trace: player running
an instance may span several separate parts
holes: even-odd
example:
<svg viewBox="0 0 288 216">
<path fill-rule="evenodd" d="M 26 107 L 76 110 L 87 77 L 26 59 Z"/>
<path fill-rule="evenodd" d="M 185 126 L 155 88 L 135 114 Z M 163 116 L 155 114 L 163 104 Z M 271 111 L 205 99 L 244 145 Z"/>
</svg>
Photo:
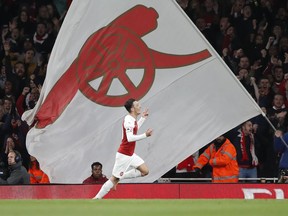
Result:
<svg viewBox="0 0 288 216">
<path fill-rule="evenodd" d="M 123 179 L 134 178 L 148 175 L 149 170 L 143 159 L 134 153 L 136 141 L 146 138 L 152 135 L 152 129 L 148 129 L 145 133 L 138 135 L 137 136 L 137 132 L 148 116 L 148 108 L 143 112 L 141 117 L 137 123 L 137 118 L 141 113 L 141 106 L 139 102 L 134 99 L 130 99 L 125 102 L 124 106 L 129 113 L 125 116 L 124 121 L 122 127 L 122 141 L 120 146 L 116 154 L 115 164 L 113 168 L 112 175 L 102 186 L 100 190 L 97 194 L 93 199 L 101 199 L 109 192 L 111 188 L 115 189 L 120 180 Z"/>
</svg>

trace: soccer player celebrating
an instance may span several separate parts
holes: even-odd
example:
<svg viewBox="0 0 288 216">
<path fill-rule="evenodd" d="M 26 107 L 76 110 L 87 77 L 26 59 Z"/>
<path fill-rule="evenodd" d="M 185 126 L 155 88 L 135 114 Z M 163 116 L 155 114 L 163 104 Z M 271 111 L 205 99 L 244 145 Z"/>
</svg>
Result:
<svg viewBox="0 0 288 216">
<path fill-rule="evenodd" d="M 109 180 L 105 182 L 98 193 L 93 199 L 101 199 L 109 192 L 112 187 L 116 188 L 116 186 L 122 178 L 123 179 L 134 178 L 142 176 L 146 176 L 149 172 L 147 165 L 144 163 L 143 159 L 134 153 L 136 141 L 143 139 L 152 135 L 152 129 L 148 129 L 145 133 L 138 135 L 137 136 L 137 132 L 148 116 L 148 108 L 143 112 L 141 118 L 137 121 L 137 116 L 141 114 L 141 106 L 139 102 L 134 99 L 130 99 L 126 101 L 124 106 L 129 113 L 125 116 L 124 121 L 122 127 L 122 141 L 120 146 L 116 154 L 115 164 L 113 168 L 112 175 Z"/>
</svg>

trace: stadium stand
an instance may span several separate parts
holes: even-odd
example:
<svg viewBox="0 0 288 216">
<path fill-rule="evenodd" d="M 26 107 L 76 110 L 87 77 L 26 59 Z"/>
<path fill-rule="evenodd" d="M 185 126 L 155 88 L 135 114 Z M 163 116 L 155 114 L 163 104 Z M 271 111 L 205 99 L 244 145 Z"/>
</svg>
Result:
<svg viewBox="0 0 288 216">
<path fill-rule="evenodd" d="M 287 109 L 288 103 L 288 0 L 283 0 L 176 0 L 191 20 L 208 40 L 250 94 L 264 111 L 275 127 L 275 128 L 287 133 L 288 119 Z M 5 0 L 0 2 L 0 29 L 1 33 L 0 54 L 0 153 L 1 161 L 7 166 L 4 160 L 7 156 L 6 147 L 6 141 L 9 136 L 23 156 L 23 164 L 27 169 L 30 162 L 30 157 L 26 149 L 25 137 L 30 127 L 20 118 L 24 111 L 34 107 L 38 99 L 45 77 L 50 54 L 54 43 L 66 13 L 72 0 Z M 255 150 L 258 159 L 257 176 L 256 180 L 259 181 L 264 178 L 271 182 L 278 178 L 279 162 L 283 152 L 274 150 L 273 138 L 275 132 L 261 115 L 252 119 Z M 198 179 L 190 178 L 191 181 L 198 181 L 209 176 L 211 170 L 208 166 Z M 175 177 L 175 167 L 163 176 L 163 179 Z M 239 129 L 235 127 L 231 132 L 232 137 L 234 131 Z M 278 109 L 279 100 L 283 101 Z M 282 95 L 278 100 L 276 95 Z M 203 152 L 204 148 L 198 151 Z"/>
</svg>

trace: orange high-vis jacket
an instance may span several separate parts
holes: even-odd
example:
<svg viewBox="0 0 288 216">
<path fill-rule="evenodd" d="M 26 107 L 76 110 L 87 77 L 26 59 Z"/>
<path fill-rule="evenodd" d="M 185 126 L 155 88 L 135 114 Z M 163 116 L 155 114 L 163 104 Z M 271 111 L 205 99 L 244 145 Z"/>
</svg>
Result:
<svg viewBox="0 0 288 216">
<path fill-rule="evenodd" d="M 32 163 L 31 161 L 31 166 L 28 171 L 28 172 L 30 175 L 30 184 L 46 184 L 50 183 L 48 176 L 39 168 L 37 168 L 37 164 L 36 163 L 38 162 L 34 161 Z"/>
<path fill-rule="evenodd" d="M 212 182 L 215 183 L 234 183 L 238 182 L 239 170 L 238 164 L 236 158 L 236 150 L 234 146 L 230 141 L 231 140 L 227 139 L 226 140 L 218 150 L 219 151 L 216 151 L 216 147 L 213 143 L 200 155 L 197 161 L 197 162 L 193 168 L 200 168 L 200 169 L 208 163 L 212 166 L 213 169 L 212 174 Z"/>
</svg>

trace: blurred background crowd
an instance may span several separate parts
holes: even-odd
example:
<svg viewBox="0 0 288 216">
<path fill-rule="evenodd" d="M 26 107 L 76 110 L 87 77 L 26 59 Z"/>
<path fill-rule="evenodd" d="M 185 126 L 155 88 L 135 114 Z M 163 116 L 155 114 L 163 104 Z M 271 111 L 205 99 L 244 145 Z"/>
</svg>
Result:
<svg viewBox="0 0 288 216">
<path fill-rule="evenodd" d="M 209 42 L 266 114 L 275 127 L 275 128 L 287 133 L 288 119 L 288 19 L 288 0 L 176 0 L 187 15 Z M 18 151 L 22 157 L 21 163 L 28 171 L 37 160 L 29 155 L 26 149 L 26 135 L 30 127 L 20 119 L 23 112 L 33 108 L 37 102 L 46 74 L 47 66 L 52 48 L 72 0 L 0 0 L 0 64 L 1 68 L 0 77 L 0 166 L 4 170 L 9 167 L 8 160 L 8 153 L 14 150 Z M 278 177 L 279 160 L 282 153 L 274 148 L 273 139 L 274 131 L 263 116 L 258 116 L 250 120 L 251 128 L 242 137 L 253 135 L 253 144 L 257 158 L 257 164 L 251 162 L 251 166 L 257 168 L 257 177 Z M 231 132 L 231 141 L 244 131 L 240 127 L 234 129 L 235 133 Z M 188 164 L 196 162 L 195 153 L 183 167 L 189 172 Z M 177 173 L 177 165 L 169 175 Z M 2 171 L 3 179 L 8 178 Z M 207 173 L 211 172 L 208 166 Z"/>
</svg>

